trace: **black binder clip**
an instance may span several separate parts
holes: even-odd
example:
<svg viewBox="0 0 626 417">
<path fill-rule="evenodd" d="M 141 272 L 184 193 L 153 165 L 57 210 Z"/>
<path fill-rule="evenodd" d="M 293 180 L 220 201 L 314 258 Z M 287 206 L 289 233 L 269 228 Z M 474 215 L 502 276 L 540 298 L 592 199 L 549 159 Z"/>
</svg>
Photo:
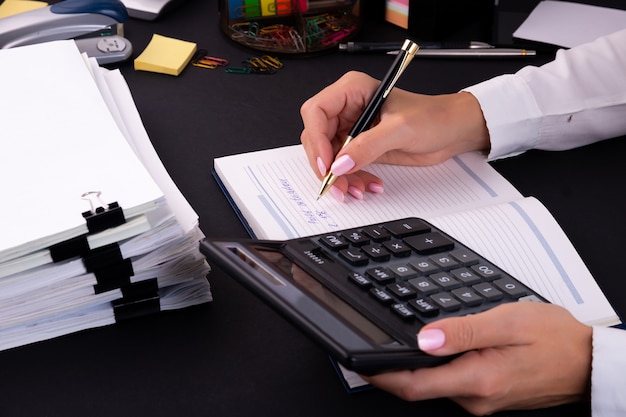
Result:
<svg viewBox="0 0 626 417">
<path fill-rule="evenodd" d="M 156 278 L 152 278 L 147 280 L 129 284 L 120 288 L 122 293 L 122 298 L 115 300 L 111 302 L 114 312 L 116 322 L 160 312 L 160 297 L 159 293 L 158 282 Z"/>
<path fill-rule="evenodd" d="M 86 220 L 88 229 L 90 233 L 96 233 L 125 223 L 125 218 L 122 209 L 116 201 L 107 205 L 100 199 L 100 191 L 91 191 L 82 194 L 81 198 L 90 201 L 91 210 L 83 212 L 82 215 Z"/>
<path fill-rule="evenodd" d="M 83 263 L 87 271 L 95 275 L 97 283 L 94 287 L 95 294 L 98 294 L 130 284 L 130 279 L 134 274 L 134 272 L 131 259 L 124 258 L 122 254 L 118 243 L 114 243 L 92 250 L 83 256 Z"/>
</svg>

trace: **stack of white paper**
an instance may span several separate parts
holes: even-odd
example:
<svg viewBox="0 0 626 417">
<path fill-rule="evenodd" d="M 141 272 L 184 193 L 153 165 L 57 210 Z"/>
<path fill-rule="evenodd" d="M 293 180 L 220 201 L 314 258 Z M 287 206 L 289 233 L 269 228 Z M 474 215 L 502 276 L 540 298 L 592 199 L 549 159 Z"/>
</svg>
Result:
<svg viewBox="0 0 626 417">
<path fill-rule="evenodd" d="M 198 250 L 198 242 L 203 236 L 198 226 L 198 217 L 168 175 L 147 137 L 125 81 L 120 73 L 99 67 L 95 61 L 80 54 L 73 41 L 59 41 L 0 51 L 0 188 L 3 192 L 0 219 L 0 350 L 112 323 L 123 318 L 207 302 L 212 299 L 207 277 L 209 266 Z"/>
</svg>

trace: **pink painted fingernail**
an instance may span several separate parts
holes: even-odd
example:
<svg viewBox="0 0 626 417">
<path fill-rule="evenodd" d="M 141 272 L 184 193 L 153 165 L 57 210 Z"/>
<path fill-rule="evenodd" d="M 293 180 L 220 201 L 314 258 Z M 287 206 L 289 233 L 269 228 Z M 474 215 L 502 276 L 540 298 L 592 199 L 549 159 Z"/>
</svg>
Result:
<svg viewBox="0 0 626 417">
<path fill-rule="evenodd" d="M 330 169 L 332 173 L 336 176 L 340 176 L 344 174 L 354 167 L 355 163 L 349 155 L 342 155 L 332 164 Z"/>
<path fill-rule="evenodd" d="M 384 188 L 381 184 L 372 182 L 373 183 L 368 184 L 367 189 L 371 192 L 375 193 L 380 194 L 384 192 Z"/>
<path fill-rule="evenodd" d="M 334 198 L 340 202 L 344 202 L 345 200 L 345 196 L 343 192 L 338 188 L 336 186 L 332 186 L 330 189 L 331 194 L 335 197 Z"/>
<path fill-rule="evenodd" d="M 445 341 L 445 335 L 443 331 L 439 329 L 426 329 L 428 330 L 423 330 L 418 333 L 417 338 L 419 348 L 424 351 L 432 351 L 440 348 L 444 345 Z"/>
<path fill-rule="evenodd" d="M 326 167 L 321 157 L 317 157 L 317 163 L 318 169 L 321 175 L 321 176 L 325 176 L 327 171 Z"/>
<path fill-rule="evenodd" d="M 363 194 L 359 188 L 353 186 L 349 186 L 348 189 L 348 193 L 358 200 L 363 200 Z"/>
</svg>

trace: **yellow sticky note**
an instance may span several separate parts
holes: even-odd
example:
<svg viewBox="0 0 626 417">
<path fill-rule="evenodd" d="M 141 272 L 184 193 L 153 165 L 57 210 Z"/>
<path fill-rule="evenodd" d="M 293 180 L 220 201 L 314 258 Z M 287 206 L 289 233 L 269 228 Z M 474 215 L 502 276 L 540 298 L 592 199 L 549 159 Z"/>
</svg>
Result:
<svg viewBox="0 0 626 417">
<path fill-rule="evenodd" d="M 192 58 L 197 48 L 196 43 L 176 39 L 156 34 L 154 34 L 148 45 L 140 55 L 135 59 L 134 64 L 135 70 L 149 71 L 178 76 Z"/>
<path fill-rule="evenodd" d="M 0 18 L 4 18 L 10 16 L 48 6 L 46 2 L 41 1 L 29 0 L 6 0 L 0 4 Z"/>
</svg>

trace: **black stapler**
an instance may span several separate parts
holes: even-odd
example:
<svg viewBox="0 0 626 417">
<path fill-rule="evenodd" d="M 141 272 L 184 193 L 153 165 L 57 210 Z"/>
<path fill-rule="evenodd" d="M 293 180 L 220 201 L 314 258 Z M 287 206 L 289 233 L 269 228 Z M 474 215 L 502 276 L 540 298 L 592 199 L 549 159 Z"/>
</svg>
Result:
<svg viewBox="0 0 626 417">
<path fill-rule="evenodd" d="M 56 40 L 74 39 L 80 51 L 96 59 L 99 64 L 110 64 L 128 59 L 132 53 L 132 44 L 123 37 L 123 23 L 128 19 L 128 13 L 123 3 L 119 0 L 64 0 L 64 1 L 45 7 L 6 17 L 0 19 L 0 49 L 5 49 Z"/>
</svg>

